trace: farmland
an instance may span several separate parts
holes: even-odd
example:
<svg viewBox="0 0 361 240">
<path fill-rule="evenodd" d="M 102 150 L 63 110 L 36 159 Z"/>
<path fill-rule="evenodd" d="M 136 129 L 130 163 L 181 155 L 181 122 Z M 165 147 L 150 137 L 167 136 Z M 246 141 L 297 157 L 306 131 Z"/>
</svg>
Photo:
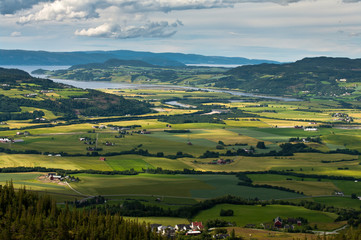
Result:
<svg viewBox="0 0 361 240">
<path fill-rule="evenodd" d="M 338 227 L 333 222 L 337 216 L 333 214 L 323 213 L 319 213 L 299 207 L 274 205 L 268 206 L 238 206 L 227 204 L 221 204 L 208 210 L 200 212 L 194 219 L 201 221 L 206 221 L 207 219 L 218 218 L 223 219 L 219 215 L 220 209 L 232 209 L 234 212 L 234 216 L 228 217 L 222 217 L 230 222 L 236 222 L 237 226 L 244 226 L 248 224 L 253 224 L 258 225 L 262 223 L 272 223 L 272 220 L 278 216 L 282 218 L 295 217 L 302 217 L 308 219 L 311 225 L 315 224 L 320 225 L 324 225 L 326 230 L 328 223 L 331 230 Z M 341 226 L 344 223 L 340 223 Z"/>
<path fill-rule="evenodd" d="M 104 93 L 127 100 L 138 100 L 149 105 L 151 110 L 137 115 L 110 116 L 81 114 L 75 119 L 63 119 L 64 114 L 43 108 L 21 106 L 20 111 L 28 113 L 41 110 L 45 119 L 50 120 L 46 124 L 30 120 L 6 120 L 1 123 L 0 137 L 14 140 L 0 142 L 1 185 L 11 180 L 16 188 L 25 187 L 32 191 L 51 194 L 59 204 L 101 196 L 107 199 L 107 204 L 96 204 L 92 207 L 115 207 L 126 202 L 138 202 L 147 207 L 153 206 L 162 209 L 157 216 L 139 216 L 138 221 L 167 224 L 184 223 L 190 220 L 206 221 L 212 219 L 220 219 L 236 223 L 237 228 L 250 224 L 271 223 L 274 217 L 301 217 L 307 219 L 311 229 L 332 230 L 344 225 L 347 219 L 342 209 L 361 210 L 357 197 L 361 195 L 361 167 L 360 163 L 361 113 L 356 103 L 346 108 L 337 100 L 310 99 L 302 101 L 282 101 L 242 96 L 235 96 L 225 92 L 209 92 L 202 90 L 155 88 L 139 89 L 103 89 Z M 62 89 L 35 97 L 41 102 L 43 98 L 66 99 L 82 96 L 86 92 L 75 89 Z M 218 199 L 215 205 L 195 212 L 193 216 L 174 216 L 184 208 L 196 206 L 212 199 Z M 68 177 L 67 183 L 47 180 L 49 171 Z M 256 202 L 249 206 L 242 204 L 231 204 L 225 195 Z M 224 208 L 231 209 L 236 213 L 229 217 L 219 217 L 219 211 Z M 18 92 L 6 90 L 6 96 L 24 98 Z M 352 121 L 347 122 L 344 116 L 352 116 Z M 133 213 L 126 216 L 130 219 L 134 219 Z M 308 127 L 316 130 L 307 131 Z M 286 201 L 281 206 L 279 201 Z"/>
</svg>

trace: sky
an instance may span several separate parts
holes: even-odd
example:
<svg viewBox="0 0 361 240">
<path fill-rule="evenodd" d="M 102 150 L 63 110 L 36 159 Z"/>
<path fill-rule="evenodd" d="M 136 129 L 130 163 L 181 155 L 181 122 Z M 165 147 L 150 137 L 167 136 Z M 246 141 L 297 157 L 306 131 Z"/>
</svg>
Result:
<svg viewBox="0 0 361 240">
<path fill-rule="evenodd" d="M 308 57 L 321 56 L 361 58 L 361 0 L 0 0 L 0 49 L 40 50 L 61 52 L 67 51 L 106 50 L 123 50 L 192 53 L 213 56 L 244 57 L 254 59 L 265 59 L 281 61 L 293 61 Z"/>
</svg>

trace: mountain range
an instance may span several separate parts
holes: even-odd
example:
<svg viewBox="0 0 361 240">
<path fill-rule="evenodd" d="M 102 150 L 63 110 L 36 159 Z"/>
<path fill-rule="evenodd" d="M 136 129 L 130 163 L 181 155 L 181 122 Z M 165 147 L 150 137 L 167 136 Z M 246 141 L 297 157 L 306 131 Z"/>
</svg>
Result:
<svg viewBox="0 0 361 240">
<path fill-rule="evenodd" d="M 25 50 L 0 50 L 0 65 L 38 65 L 42 66 L 49 65 L 74 65 L 98 62 L 104 62 L 110 59 L 133 60 L 140 60 L 154 65 L 163 66 L 183 66 L 187 64 L 219 64 L 242 65 L 249 65 L 265 63 L 279 63 L 275 61 L 255 59 L 250 59 L 239 57 L 206 56 L 194 54 L 172 53 L 163 53 L 143 52 L 126 50 L 104 51 L 88 51 L 66 52 L 29 51 Z"/>
</svg>

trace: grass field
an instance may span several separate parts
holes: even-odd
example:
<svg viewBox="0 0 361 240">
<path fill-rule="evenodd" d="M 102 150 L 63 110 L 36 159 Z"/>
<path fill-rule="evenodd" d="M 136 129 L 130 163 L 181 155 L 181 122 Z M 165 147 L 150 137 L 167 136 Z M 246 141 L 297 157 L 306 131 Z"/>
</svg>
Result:
<svg viewBox="0 0 361 240">
<path fill-rule="evenodd" d="M 214 198 L 224 196 L 229 194 L 246 198 L 272 199 L 273 198 L 293 198 L 300 195 L 292 193 L 270 189 L 254 188 L 237 185 L 238 179 L 233 175 L 162 175 L 142 174 L 134 176 L 111 176 L 80 174 L 76 174 L 82 180 L 78 183 L 72 183 L 71 185 L 80 192 L 87 195 L 102 195 L 119 196 L 128 195 L 141 196 L 139 195 L 150 196 L 154 195 L 161 196 L 167 196 L 184 197 L 196 199 L 203 199 Z"/>
<path fill-rule="evenodd" d="M 313 201 L 320 203 L 327 204 L 325 205 L 333 206 L 341 208 L 347 208 L 360 209 L 361 207 L 361 205 L 360 200 L 356 199 L 352 199 L 348 197 L 316 197 L 318 198 L 313 198 Z"/>
<path fill-rule="evenodd" d="M 0 173 L 0 185 L 4 185 L 8 182 L 12 181 L 15 188 L 21 188 L 26 187 L 26 189 L 30 191 L 34 191 L 42 193 L 47 193 L 54 197 L 57 202 L 62 202 L 66 200 L 74 200 L 74 198 L 83 198 L 76 193 L 67 187 L 67 186 L 55 183 L 48 183 L 40 181 L 37 177 L 44 175 L 44 173 L 39 173 L 36 172 L 32 173 Z"/>
<path fill-rule="evenodd" d="M 247 224 L 254 224 L 258 226 L 262 223 L 272 223 L 274 218 L 279 217 L 283 218 L 294 217 L 292 218 L 302 217 L 307 219 L 310 225 L 316 224 L 322 230 L 331 230 L 343 225 L 345 223 L 333 223 L 337 216 L 336 214 L 319 211 L 315 211 L 306 209 L 302 207 L 283 205 L 268 205 L 264 207 L 260 206 L 233 205 L 229 204 L 219 204 L 212 208 L 207 210 L 202 211 L 192 220 L 196 220 L 205 222 L 210 219 L 222 219 L 231 222 L 235 222 L 239 226 L 244 226 Z M 234 212 L 234 216 L 222 217 L 219 214 L 222 209 L 232 209 Z"/>
<path fill-rule="evenodd" d="M 306 195 L 313 196 L 334 195 L 335 191 L 341 191 L 341 189 L 339 188 L 331 181 L 326 180 L 318 181 L 318 179 L 306 178 L 302 178 L 290 176 L 270 174 L 251 174 L 247 175 L 252 179 L 254 184 L 258 184 L 261 185 L 265 184 L 275 186 L 279 186 L 291 189 L 297 191 L 302 192 Z"/>
<path fill-rule="evenodd" d="M 251 174 L 247 175 L 252 179 L 254 184 L 266 184 L 276 186 L 280 186 L 302 192 L 306 195 L 315 196 L 330 195 L 334 195 L 335 191 L 341 191 L 346 195 L 350 195 L 353 193 L 361 195 L 361 184 L 360 182 L 341 180 L 320 179 L 310 178 L 303 178 L 292 176 L 283 175 L 267 174 Z"/>
</svg>

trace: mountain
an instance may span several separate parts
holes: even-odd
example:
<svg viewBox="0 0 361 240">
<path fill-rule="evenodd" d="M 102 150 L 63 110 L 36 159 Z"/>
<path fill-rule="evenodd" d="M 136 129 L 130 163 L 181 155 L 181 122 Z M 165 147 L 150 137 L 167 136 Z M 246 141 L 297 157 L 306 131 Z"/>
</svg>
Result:
<svg viewBox="0 0 361 240">
<path fill-rule="evenodd" d="M 146 62 L 150 64 L 162 66 L 183 66 L 186 64 L 235 64 L 242 65 L 249 64 L 272 63 L 279 63 L 274 61 L 264 60 L 250 59 L 238 57 L 230 57 L 206 56 L 193 54 L 171 53 L 163 53 L 141 52 L 125 50 L 107 51 L 90 51 L 68 52 L 27 51 L 25 50 L 0 50 L 0 65 L 75 65 L 99 62 L 104 62 L 110 59 L 133 60 L 138 60 Z"/>
<path fill-rule="evenodd" d="M 293 63 L 281 64 L 266 64 L 243 66 L 232 69 L 227 72 L 225 77 L 220 79 L 215 83 L 215 87 L 237 89 L 241 89 L 250 92 L 281 95 L 289 94 L 301 96 L 307 94 L 322 96 L 336 96 L 354 91 L 346 83 L 361 82 L 361 59 L 336 58 L 324 57 L 318 57 L 316 58 L 306 58 Z"/>
<path fill-rule="evenodd" d="M 122 66 L 126 66 L 143 67 L 158 67 L 156 66 L 143 61 L 137 60 L 126 60 L 114 59 L 110 59 L 103 63 L 95 63 L 83 64 L 75 65 L 69 68 L 69 70 L 80 69 L 104 69 Z"/>
</svg>

